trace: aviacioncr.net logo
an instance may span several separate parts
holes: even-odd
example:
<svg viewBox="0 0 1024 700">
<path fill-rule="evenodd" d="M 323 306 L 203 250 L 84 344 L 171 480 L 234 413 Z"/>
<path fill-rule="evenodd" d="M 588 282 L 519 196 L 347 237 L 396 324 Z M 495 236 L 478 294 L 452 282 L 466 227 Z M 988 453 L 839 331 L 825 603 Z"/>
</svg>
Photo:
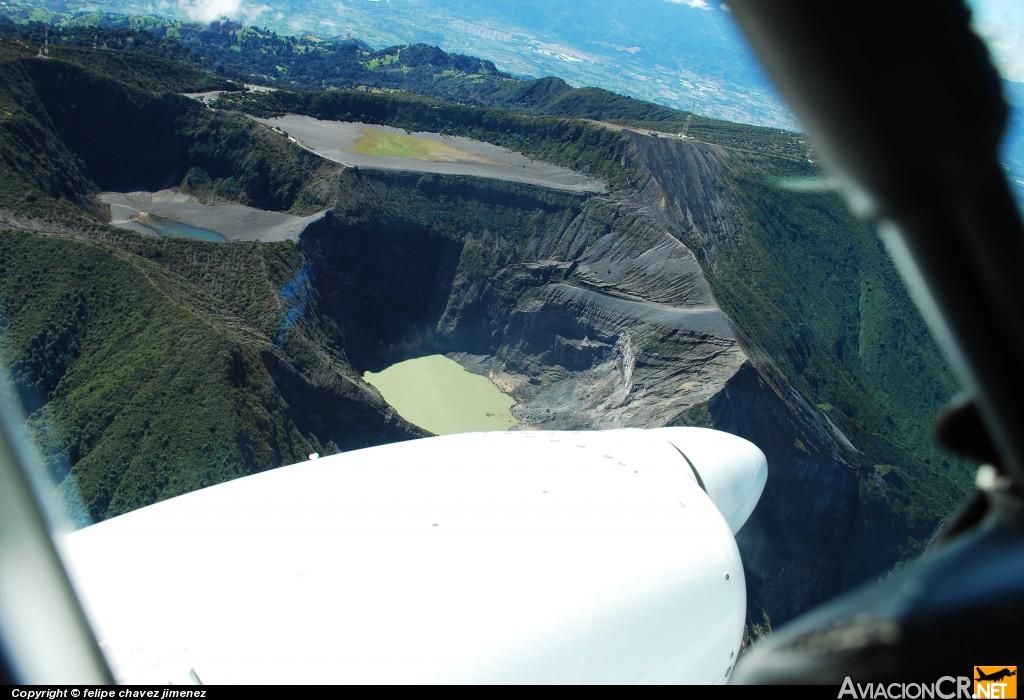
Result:
<svg viewBox="0 0 1024 700">
<path fill-rule="evenodd" d="M 1017 699 L 1017 666 L 974 666 L 974 688 L 972 697 L 979 699 Z"/>
<path fill-rule="evenodd" d="M 972 679 L 965 676 L 944 676 L 933 682 L 927 683 L 894 682 L 888 683 L 856 683 L 848 675 L 843 682 L 838 695 L 838 699 L 849 698 L 856 700 L 933 700 L 937 698 L 941 700 L 968 699 L 972 697 Z"/>
</svg>

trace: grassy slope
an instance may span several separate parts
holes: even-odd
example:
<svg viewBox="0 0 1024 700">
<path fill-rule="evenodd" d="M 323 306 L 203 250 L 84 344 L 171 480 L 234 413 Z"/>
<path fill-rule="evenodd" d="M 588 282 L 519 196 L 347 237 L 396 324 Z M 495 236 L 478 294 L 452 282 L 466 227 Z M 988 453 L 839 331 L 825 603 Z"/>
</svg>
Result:
<svg viewBox="0 0 1024 700">
<path fill-rule="evenodd" d="M 47 216 L 51 219 L 81 220 L 81 207 L 90 208 L 87 197 L 91 184 L 83 172 L 84 163 L 68 149 L 56 134 L 37 92 L 28 66 L 33 54 L 30 49 L 7 41 L 0 41 L 0 75 L 3 79 L 0 89 L 0 159 L 4 165 L 0 169 L 0 207 L 13 212 Z"/>
<path fill-rule="evenodd" d="M 883 497 L 906 520 L 911 536 L 906 552 L 914 552 L 930 537 L 937 523 L 954 511 L 971 486 L 971 471 L 963 461 L 938 448 L 931 437 L 931 422 L 958 390 L 951 372 L 873 231 L 851 215 L 836 194 L 799 192 L 776 184 L 779 177 L 812 175 L 810 167 L 784 161 L 751 159 L 733 173 L 734 188 L 749 217 L 752 237 L 720 259 L 722 263 L 710 271 L 717 298 L 741 330 L 748 347 L 755 353 L 768 358 L 848 436 L 858 450 L 864 501 Z"/>
<path fill-rule="evenodd" d="M 141 173 L 143 161 L 161 162 L 155 173 L 173 167 L 181 145 L 159 141 L 180 127 L 170 116 L 198 124 L 203 112 L 194 106 L 190 111 L 182 99 L 164 92 L 197 89 L 219 84 L 202 71 L 150 56 L 129 56 L 118 52 L 54 48 L 51 59 L 36 58 L 36 48 L 16 40 L 0 39 L 0 170 L 0 209 L 74 227 L 89 227 L 101 212 L 89 195 L 96 191 L 96 182 L 131 169 L 132 157 Z M 120 168 L 105 168 L 110 163 L 120 164 Z"/>
<path fill-rule="evenodd" d="M 261 349 L 270 347 L 269 339 L 219 313 L 218 304 L 209 304 L 208 294 L 157 264 L 113 247 L 59 237 L 5 231 L 0 237 L 0 298 L 3 302 L 5 356 L 15 359 L 13 377 L 36 400 L 31 425 L 42 437 L 47 464 L 55 479 L 78 488 L 91 518 L 101 519 L 174 495 L 263 468 L 302 459 L 312 447 L 281 415 L 273 387 L 260 360 Z M 273 280 L 264 279 L 263 298 L 271 319 L 276 313 Z"/>
<path fill-rule="evenodd" d="M 98 73 L 58 58 L 36 59 L 9 45 L 6 59 L 0 58 L 0 127 L 6 136 L 0 144 L 0 212 L 24 230 L 0 230 L 0 350 L 27 399 L 31 429 L 41 440 L 48 470 L 64 494 L 81 492 L 79 519 L 103 519 L 155 501 L 247 473 L 301 460 L 311 451 L 327 452 L 420 434 L 395 418 L 359 381 L 336 345 L 337 333 L 319 317 L 302 258 L 292 244 L 221 245 L 185 240 L 149 238 L 106 228 L 91 194 L 112 177 L 131 177 L 137 161 L 160 165 L 137 171 L 138 178 L 189 176 L 198 190 L 230 190 L 236 200 L 281 208 L 314 206 L 299 183 L 314 180 L 322 165 L 282 139 L 266 139 L 262 129 L 240 115 L 219 117 L 193 102 L 160 91 L 167 79 L 145 84 L 149 58 L 138 67 L 118 57 Z M 170 154 L 166 161 L 145 158 L 147 147 Z"/>
</svg>

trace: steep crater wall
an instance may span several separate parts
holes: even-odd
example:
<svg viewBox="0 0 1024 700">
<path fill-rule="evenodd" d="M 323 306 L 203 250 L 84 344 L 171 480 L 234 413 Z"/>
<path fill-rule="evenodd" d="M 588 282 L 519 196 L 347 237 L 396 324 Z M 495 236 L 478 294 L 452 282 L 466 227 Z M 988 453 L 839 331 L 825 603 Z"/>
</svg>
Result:
<svg viewBox="0 0 1024 700">
<path fill-rule="evenodd" d="M 694 142 L 632 136 L 638 167 L 650 175 L 642 185 L 646 199 L 659 202 L 666 229 L 696 252 L 723 307 L 728 311 L 751 362 L 708 403 L 706 418 L 710 425 L 750 439 L 767 454 L 770 474 L 763 499 L 738 539 L 747 569 L 752 621 L 761 622 L 763 611 L 776 624 L 863 581 L 882 575 L 904 558 L 915 555 L 960 499 L 967 470 L 936 448 L 927 426 L 956 390 L 949 371 L 873 233 L 847 212 L 835 193 L 801 191 L 785 184 L 821 176 L 810 164 Z"/>
<path fill-rule="evenodd" d="M 186 98 L 171 94 L 155 95 L 97 75 L 73 65 L 57 61 L 31 61 L 26 63 L 38 101 L 43 111 L 36 115 L 59 134 L 63 144 L 80 158 L 89 179 L 103 189 L 121 191 L 162 189 L 178 184 L 187 171 L 191 138 L 183 127 L 201 121 L 203 107 Z"/>
<path fill-rule="evenodd" d="M 337 216 L 329 214 L 306 229 L 301 238 L 301 249 L 311 261 L 323 311 L 337 323 L 345 339 L 344 350 L 350 362 L 359 371 L 378 371 L 398 358 L 436 347 L 435 326 L 448 301 L 463 244 L 408 219 L 343 225 Z"/>
<path fill-rule="evenodd" d="M 345 353 L 357 371 L 374 370 L 399 359 L 434 352 L 461 352 L 490 356 L 489 375 L 520 402 L 515 412 L 527 426 L 565 429 L 663 425 L 714 395 L 744 361 L 725 314 L 717 307 L 693 254 L 633 199 L 609 196 L 574 196 L 515 185 L 511 197 L 496 197 L 504 185 L 465 178 L 421 178 L 363 173 L 346 181 L 350 201 L 305 230 L 299 246 L 311 262 L 321 305 L 341 330 Z M 376 202 L 390 202 L 382 211 Z"/>
</svg>

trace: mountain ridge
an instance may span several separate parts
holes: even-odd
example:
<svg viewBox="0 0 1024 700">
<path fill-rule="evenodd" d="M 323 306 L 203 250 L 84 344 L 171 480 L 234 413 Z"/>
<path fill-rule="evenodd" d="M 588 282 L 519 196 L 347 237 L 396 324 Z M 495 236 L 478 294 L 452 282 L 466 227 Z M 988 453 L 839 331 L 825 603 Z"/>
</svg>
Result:
<svg viewBox="0 0 1024 700">
<path fill-rule="evenodd" d="M 628 6 L 584 4 L 577 0 L 509 4 L 458 0 L 385 4 L 358 1 L 341 5 L 317 1 L 310 3 L 280 2 L 274 6 L 242 3 L 234 9 L 235 20 L 282 34 L 309 33 L 340 40 L 356 36 L 377 47 L 422 43 L 441 47 L 449 52 L 487 56 L 511 75 L 532 77 L 559 76 L 577 86 L 595 86 L 729 121 L 794 129 L 795 123 L 725 12 L 711 3 L 703 8 L 648 0 Z M 128 1 L 85 3 L 74 0 L 10 0 L 5 12 L 25 20 L 45 21 L 79 11 L 95 16 L 97 10 L 128 14 L 152 12 L 152 6 Z M 164 12 L 175 13 L 177 20 L 207 23 L 221 19 L 214 13 L 198 13 L 202 3 L 186 7 L 165 7 Z"/>
</svg>

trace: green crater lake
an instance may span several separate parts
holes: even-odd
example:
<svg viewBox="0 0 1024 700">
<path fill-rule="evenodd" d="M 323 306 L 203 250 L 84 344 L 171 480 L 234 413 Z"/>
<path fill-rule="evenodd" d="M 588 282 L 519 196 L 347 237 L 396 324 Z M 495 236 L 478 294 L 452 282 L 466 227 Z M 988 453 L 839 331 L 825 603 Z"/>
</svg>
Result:
<svg viewBox="0 0 1024 700">
<path fill-rule="evenodd" d="M 510 429 L 518 425 L 518 421 L 510 412 L 515 400 L 503 393 L 486 377 L 470 373 L 455 361 L 442 355 L 434 355 L 399 362 L 377 373 L 366 372 L 363 379 L 379 390 L 386 401 L 406 420 L 438 435 L 480 431 L 497 431 Z"/>
</svg>

